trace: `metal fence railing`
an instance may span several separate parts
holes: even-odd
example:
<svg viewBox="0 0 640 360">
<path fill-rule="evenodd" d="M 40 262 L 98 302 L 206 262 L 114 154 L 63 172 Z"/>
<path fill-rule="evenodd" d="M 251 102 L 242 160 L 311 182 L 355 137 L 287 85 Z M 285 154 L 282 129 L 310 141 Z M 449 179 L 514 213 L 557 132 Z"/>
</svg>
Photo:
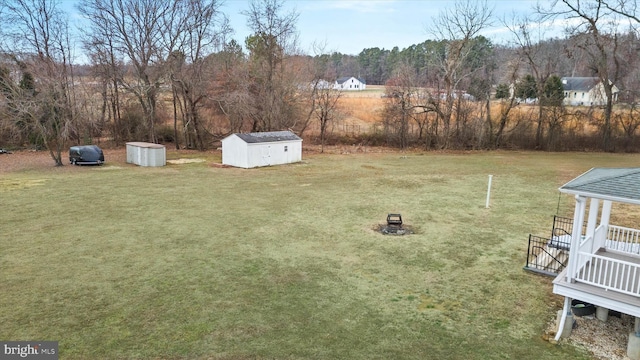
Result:
<svg viewBox="0 0 640 360">
<path fill-rule="evenodd" d="M 567 265 L 573 227 L 573 219 L 554 215 L 551 235 L 550 239 L 533 235 L 529 235 L 529 241 L 527 251 L 527 258 L 524 269 L 552 276 L 559 274 Z M 583 224 L 583 231 L 587 225 Z"/>
<path fill-rule="evenodd" d="M 551 276 L 555 276 L 561 272 L 566 267 L 569 255 L 568 248 L 553 243 L 551 239 L 546 238 L 533 235 L 529 235 L 529 239 L 527 257 L 525 269 Z"/>
</svg>

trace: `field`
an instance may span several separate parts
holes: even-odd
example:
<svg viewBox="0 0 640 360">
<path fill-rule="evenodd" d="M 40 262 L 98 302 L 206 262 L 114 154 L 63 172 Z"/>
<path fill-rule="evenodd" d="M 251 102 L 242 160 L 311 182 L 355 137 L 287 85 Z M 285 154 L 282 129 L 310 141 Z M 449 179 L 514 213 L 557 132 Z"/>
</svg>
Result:
<svg viewBox="0 0 640 360">
<path fill-rule="evenodd" d="M 368 85 L 366 90 L 360 91 L 344 91 L 338 103 L 341 117 L 331 122 L 329 128 L 330 133 L 338 135 L 357 135 L 374 133 L 378 131 L 383 131 L 382 120 L 384 116 L 382 112 L 389 99 L 383 97 L 386 88 L 381 85 Z M 557 125 L 561 125 L 566 131 L 574 132 L 588 136 L 597 134 L 598 129 L 594 121 L 586 114 L 590 114 L 595 119 L 602 118 L 601 109 L 584 107 L 571 106 L 566 108 L 567 114 Z M 510 116 L 507 126 L 509 128 L 519 123 L 532 119 L 537 119 L 539 107 L 534 104 L 519 104 L 509 112 Z M 491 100 L 491 116 L 494 122 L 498 121 L 503 108 L 507 106 L 504 100 Z M 481 102 L 472 102 L 468 104 L 474 109 L 475 117 L 485 119 L 485 104 Z M 619 119 L 624 119 L 628 123 L 628 111 L 622 104 L 614 106 L 614 112 Z M 305 134 L 319 134 L 319 128 L 316 123 L 312 123 Z M 414 136 L 418 135 L 419 130 L 414 121 L 410 121 L 409 130 Z"/>
<path fill-rule="evenodd" d="M 551 294 L 550 279 L 523 271 L 528 233 L 547 235 L 553 214 L 572 215 L 572 198 L 558 195 L 558 186 L 594 166 L 640 166 L 639 155 L 576 153 L 482 152 L 470 153 L 402 153 L 369 148 L 366 153 L 349 154 L 305 152 L 300 164 L 247 170 L 215 167 L 221 153 L 168 152 L 169 159 L 202 158 L 205 162 L 172 164 L 162 168 L 143 168 L 124 163 L 124 150 L 109 151 L 105 167 L 55 167 L 39 164 L 1 170 L 8 156 L 0 157 L 0 197 L 2 204 L 0 271 L 0 340 L 59 340 L 60 359 L 589 359 L 591 354 L 566 342 L 554 346 L 542 338 L 561 301 Z M 392 212 L 401 213 L 405 222 L 415 227 L 416 235 L 384 236 L 374 230 Z M 491 208 L 485 208 L 487 176 L 493 174 Z"/>
</svg>

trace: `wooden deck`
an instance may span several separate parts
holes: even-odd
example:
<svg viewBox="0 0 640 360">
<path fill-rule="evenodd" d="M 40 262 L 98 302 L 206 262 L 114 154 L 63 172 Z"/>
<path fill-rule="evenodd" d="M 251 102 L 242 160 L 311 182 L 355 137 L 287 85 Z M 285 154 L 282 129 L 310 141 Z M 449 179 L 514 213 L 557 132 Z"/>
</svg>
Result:
<svg viewBox="0 0 640 360">
<path fill-rule="evenodd" d="M 553 281 L 554 293 L 572 298 L 577 299 L 635 316 L 640 317 L 640 274 L 635 271 L 629 271 L 624 268 L 613 270 L 609 268 L 604 268 L 597 262 L 590 262 L 580 270 L 578 277 L 601 284 L 601 286 L 586 283 L 576 279 L 572 281 L 567 281 L 567 269 L 563 270 Z M 609 259 L 626 262 L 640 265 L 640 257 L 625 255 L 611 251 L 601 249 L 595 254 Z M 636 296 L 606 288 L 613 287 L 619 287 L 622 283 L 632 284 L 629 289 L 636 294 Z M 617 271 L 614 275 L 611 271 Z"/>
</svg>

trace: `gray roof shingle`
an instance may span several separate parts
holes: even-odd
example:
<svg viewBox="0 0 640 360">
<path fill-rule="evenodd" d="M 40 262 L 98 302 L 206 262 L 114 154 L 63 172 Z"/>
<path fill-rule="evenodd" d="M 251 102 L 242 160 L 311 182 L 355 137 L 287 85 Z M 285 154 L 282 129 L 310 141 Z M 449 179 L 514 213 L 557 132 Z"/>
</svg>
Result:
<svg viewBox="0 0 640 360">
<path fill-rule="evenodd" d="M 275 132 L 266 132 L 244 133 L 240 133 L 234 134 L 247 143 L 262 143 L 273 142 L 303 140 L 291 131 L 277 131 Z"/>
<path fill-rule="evenodd" d="M 619 201 L 631 203 L 640 203 L 640 168 L 594 168 L 572 180 L 559 188 L 561 192 L 565 193 L 585 195 L 597 198 L 610 199 L 614 198 Z"/>
<path fill-rule="evenodd" d="M 563 89 L 566 91 L 588 91 L 598 84 L 600 81 L 600 79 L 596 77 L 563 77 L 562 79 Z"/>
</svg>

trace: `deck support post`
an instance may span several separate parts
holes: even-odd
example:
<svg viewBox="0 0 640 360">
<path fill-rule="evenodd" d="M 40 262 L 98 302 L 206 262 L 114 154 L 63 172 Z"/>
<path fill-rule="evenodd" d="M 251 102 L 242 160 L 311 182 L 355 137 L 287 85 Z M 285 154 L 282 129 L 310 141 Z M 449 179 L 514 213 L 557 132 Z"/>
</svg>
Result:
<svg viewBox="0 0 640 360">
<path fill-rule="evenodd" d="M 627 355 L 630 359 L 635 360 L 640 360 L 640 318 L 636 317 L 635 320 L 634 332 L 630 332 L 627 349 Z"/>
<path fill-rule="evenodd" d="M 601 321 L 606 322 L 608 318 L 609 309 L 604 307 L 598 306 L 596 308 L 596 318 Z"/>
</svg>

